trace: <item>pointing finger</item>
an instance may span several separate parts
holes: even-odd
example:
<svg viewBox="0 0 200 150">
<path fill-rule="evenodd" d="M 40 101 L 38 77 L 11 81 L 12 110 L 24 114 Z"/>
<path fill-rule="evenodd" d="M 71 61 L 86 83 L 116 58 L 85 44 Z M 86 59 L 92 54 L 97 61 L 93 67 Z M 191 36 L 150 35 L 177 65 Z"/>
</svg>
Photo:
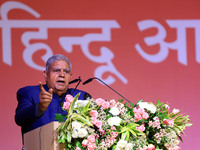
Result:
<svg viewBox="0 0 200 150">
<path fill-rule="evenodd" d="M 45 90 L 41 82 L 39 82 L 40 91 L 45 91 Z"/>
<path fill-rule="evenodd" d="M 51 87 L 48 92 L 51 94 L 53 93 L 53 89 Z"/>
</svg>

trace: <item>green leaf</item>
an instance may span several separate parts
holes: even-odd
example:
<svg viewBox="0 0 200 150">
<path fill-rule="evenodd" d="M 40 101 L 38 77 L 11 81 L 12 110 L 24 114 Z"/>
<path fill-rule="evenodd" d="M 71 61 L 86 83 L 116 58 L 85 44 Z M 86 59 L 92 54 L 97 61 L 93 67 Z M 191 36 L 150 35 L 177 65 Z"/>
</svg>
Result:
<svg viewBox="0 0 200 150">
<path fill-rule="evenodd" d="M 70 144 L 72 138 L 71 133 L 71 131 L 67 131 L 67 140 Z"/>
<path fill-rule="evenodd" d="M 77 148 L 78 147 L 81 148 L 81 144 L 78 140 L 76 143 Z"/>
<path fill-rule="evenodd" d="M 190 123 L 186 123 L 185 126 L 189 126 L 187 127 L 194 125 Z"/>
<path fill-rule="evenodd" d="M 124 100 L 123 99 L 119 99 L 119 101 L 121 104 Z"/>
<path fill-rule="evenodd" d="M 68 114 L 72 114 L 72 111 L 73 113 L 75 103 L 78 99 L 80 95 L 80 91 L 74 98 L 70 105 L 70 107 L 68 113 Z"/>
<path fill-rule="evenodd" d="M 83 117 L 75 113 L 74 113 L 72 117 L 71 118 L 71 119 L 80 121 L 81 122 L 90 126 L 93 126 L 91 122 Z"/>
<path fill-rule="evenodd" d="M 139 126 L 139 125 L 135 123 L 131 123 L 129 124 L 125 127 L 132 129 L 133 129 L 138 126 Z"/>
<path fill-rule="evenodd" d="M 136 106 L 131 102 L 130 105 L 132 107 Z"/>
<path fill-rule="evenodd" d="M 135 132 L 132 130 L 128 130 L 136 137 L 137 136 Z"/>
<path fill-rule="evenodd" d="M 63 122 L 63 118 L 62 114 L 55 114 L 55 119 L 58 120 L 59 123 Z"/>
<path fill-rule="evenodd" d="M 141 102 L 143 102 L 143 100 L 139 100 L 137 103 L 137 105 Z"/>
</svg>

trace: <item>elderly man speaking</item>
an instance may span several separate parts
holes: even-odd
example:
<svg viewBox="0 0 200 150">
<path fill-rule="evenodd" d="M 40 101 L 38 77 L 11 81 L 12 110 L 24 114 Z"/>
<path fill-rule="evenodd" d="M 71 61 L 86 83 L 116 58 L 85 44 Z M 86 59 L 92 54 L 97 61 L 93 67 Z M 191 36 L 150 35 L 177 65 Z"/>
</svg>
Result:
<svg viewBox="0 0 200 150">
<path fill-rule="evenodd" d="M 87 93 L 83 91 L 71 89 L 68 89 L 69 83 L 72 75 L 71 70 L 71 64 L 68 58 L 62 55 L 58 54 L 51 57 L 47 60 L 46 66 L 46 70 L 44 71 L 44 75 L 46 82 L 45 86 L 41 84 L 34 86 L 27 86 L 22 88 L 18 90 L 17 95 L 18 105 L 16 109 L 15 120 L 17 125 L 21 126 L 22 135 L 27 132 L 44 125 L 56 120 L 55 119 L 55 113 L 67 113 L 62 110 L 61 104 L 65 101 L 65 96 L 68 94 L 73 94 L 73 96 L 80 92 L 80 99 L 84 100 L 91 96 Z"/>
</svg>

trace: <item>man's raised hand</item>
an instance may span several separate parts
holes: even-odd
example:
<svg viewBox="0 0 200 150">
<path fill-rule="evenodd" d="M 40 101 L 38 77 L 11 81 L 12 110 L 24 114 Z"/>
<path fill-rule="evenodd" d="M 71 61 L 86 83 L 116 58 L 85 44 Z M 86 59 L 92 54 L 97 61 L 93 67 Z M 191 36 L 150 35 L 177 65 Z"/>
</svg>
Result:
<svg viewBox="0 0 200 150">
<path fill-rule="evenodd" d="M 41 82 L 39 82 L 39 86 L 40 90 L 39 99 L 40 100 L 39 104 L 39 108 L 43 111 L 45 111 L 49 105 L 52 99 L 53 91 L 54 90 L 50 88 L 49 91 L 46 91 L 43 86 Z"/>
</svg>

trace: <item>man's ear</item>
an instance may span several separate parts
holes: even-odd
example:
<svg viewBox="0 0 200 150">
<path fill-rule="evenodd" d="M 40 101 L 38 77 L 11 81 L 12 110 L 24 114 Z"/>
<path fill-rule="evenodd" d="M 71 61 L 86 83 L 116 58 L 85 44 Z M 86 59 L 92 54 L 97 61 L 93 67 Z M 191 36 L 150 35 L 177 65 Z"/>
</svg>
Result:
<svg viewBox="0 0 200 150">
<path fill-rule="evenodd" d="M 45 71 L 43 71 L 43 74 L 46 81 L 47 79 L 47 72 Z"/>
</svg>

